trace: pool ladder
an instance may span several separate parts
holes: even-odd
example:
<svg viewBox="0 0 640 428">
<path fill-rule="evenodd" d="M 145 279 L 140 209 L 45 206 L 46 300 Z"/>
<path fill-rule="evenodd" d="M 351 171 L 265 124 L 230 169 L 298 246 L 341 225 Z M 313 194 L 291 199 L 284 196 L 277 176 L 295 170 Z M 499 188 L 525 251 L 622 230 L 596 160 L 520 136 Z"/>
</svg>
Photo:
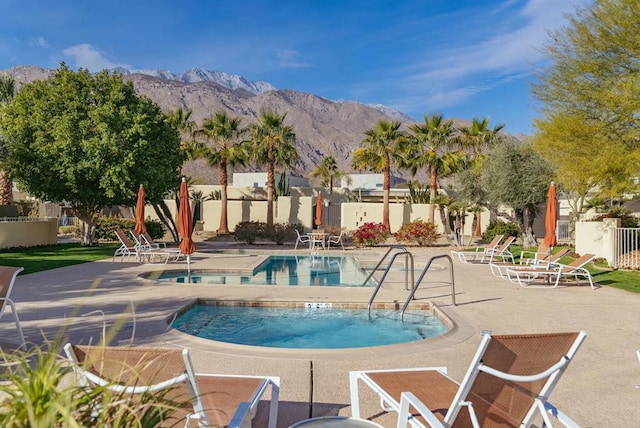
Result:
<svg viewBox="0 0 640 428">
<path fill-rule="evenodd" d="M 382 264 L 391 252 L 395 250 L 395 252 L 391 257 L 381 277 L 376 286 L 368 303 L 368 311 L 370 314 L 371 306 L 375 298 L 394 262 L 398 256 L 405 255 L 405 261 L 404 267 L 405 271 L 405 290 L 409 290 L 409 275 L 411 279 L 412 286 L 409 294 L 401 310 L 401 319 L 403 320 L 404 314 L 409 304 L 414 298 L 415 293 L 431 266 L 433 261 L 439 259 L 448 259 L 450 284 L 451 289 L 452 305 L 456 306 L 455 297 L 455 285 L 453 267 L 453 262 L 450 256 L 446 254 L 438 255 L 429 258 L 417 281 L 414 282 L 414 257 L 403 245 L 391 245 L 376 266 L 367 277 L 363 284 L 364 286 L 369 281 L 375 272 Z"/>
</svg>

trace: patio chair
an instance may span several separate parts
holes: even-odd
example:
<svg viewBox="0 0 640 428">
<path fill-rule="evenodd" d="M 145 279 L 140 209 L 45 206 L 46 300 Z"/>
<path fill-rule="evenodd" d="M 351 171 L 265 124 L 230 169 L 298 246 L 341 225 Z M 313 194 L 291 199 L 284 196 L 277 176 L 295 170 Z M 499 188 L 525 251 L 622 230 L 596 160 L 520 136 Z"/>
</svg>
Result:
<svg viewBox="0 0 640 428">
<path fill-rule="evenodd" d="M 343 240 L 344 234 L 344 230 L 342 230 L 339 235 L 330 235 L 327 240 L 327 245 L 330 250 L 331 244 L 333 244 L 337 246 L 339 243 L 343 251 L 344 249 Z"/>
<path fill-rule="evenodd" d="M 137 238 L 140 243 L 140 247 L 144 253 L 152 253 L 161 256 L 168 252 L 167 260 L 171 258 L 175 261 L 179 260 L 182 254 L 179 248 L 170 248 L 165 245 L 167 244 L 163 242 L 159 243 L 155 242 L 151 236 L 146 232 L 140 234 L 136 234 L 136 231 L 131 231 L 132 235 Z"/>
<path fill-rule="evenodd" d="M 506 272 L 510 281 L 517 282 L 521 287 L 540 288 L 556 288 L 562 278 L 566 279 L 570 276 L 574 277 L 577 282 L 579 278 L 587 279 L 593 291 L 595 289 L 592 277 L 590 273 L 584 266 L 592 260 L 596 256 L 593 254 L 585 254 L 566 265 L 558 263 L 550 263 L 548 269 L 524 268 L 507 268 Z M 533 281 L 543 279 L 546 284 L 540 285 L 532 285 Z"/>
<path fill-rule="evenodd" d="M 26 344 L 22 329 L 15 304 L 10 297 L 17 275 L 25 269 L 22 267 L 0 266 L 0 320 L 6 311 L 7 306 L 11 307 L 11 312 L 18 332 L 19 342 L 24 350 L 26 350 Z"/>
<path fill-rule="evenodd" d="M 585 332 L 493 336 L 488 334 L 483 335 L 480 345 L 461 383 L 455 381 L 446 374 L 446 368 L 442 367 L 365 371 L 351 371 L 350 378 L 352 417 L 360 418 L 358 382 L 362 382 L 371 388 L 379 395 L 381 405 L 385 411 L 398 411 L 398 427 L 405 427 L 409 424 L 414 427 L 488 426 L 515 427 L 528 427 L 537 419 L 542 418 L 546 426 L 552 426 L 549 414 L 566 426 L 577 426 L 571 419 L 548 402 L 549 396 L 586 336 Z"/>
<path fill-rule="evenodd" d="M 509 250 L 510 245 L 517 239 L 513 236 L 508 236 L 503 243 L 499 246 L 493 249 L 489 249 L 485 255 L 481 260 L 481 262 L 485 260 L 486 257 L 489 257 L 489 263 L 499 259 L 500 261 L 505 262 L 509 261 L 514 264 L 514 256 Z"/>
<path fill-rule="evenodd" d="M 297 229 L 295 229 L 297 237 L 297 239 L 295 245 L 295 249 L 297 249 L 298 245 L 298 244 L 302 243 L 305 244 L 309 244 L 311 239 L 310 235 L 306 235 L 302 236 Z"/>
<path fill-rule="evenodd" d="M 270 389 L 269 428 L 275 428 L 277 421 L 280 377 L 209 374 L 196 373 L 191 362 L 188 350 L 149 348 L 138 348 L 99 346 L 74 346 L 66 343 L 64 350 L 78 376 L 80 384 L 89 387 L 93 385 L 105 386 L 117 393 L 138 395 L 151 393 L 174 403 L 171 414 L 166 415 L 165 426 L 195 426 L 250 427 L 258 405 L 264 394 Z"/>
<path fill-rule="evenodd" d="M 519 263 L 499 262 L 493 262 L 489 263 L 489 266 L 493 275 L 506 280 L 511 280 L 506 269 L 510 269 L 514 270 L 549 269 L 552 263 L 557 264 L 561 258 L 567 255 L 571 250 L 564 248 L 551 255 L 551 258 L 548 258 L 548 254 L 536 263 L 530 262 L 523 265 Z"/>
<path fill-rule="evenodd" d="M 112 260 L 113 263 L 118 255 L 119 256 L 126 257 L 127 261 L 131 255 L 135 255 L 137 261 L 138 259 L 138 253 L 140 249 L 140 244 L 135 242 L 130 239 L 122 229 L 116 229 L 115 233 L 121 245 L 114 253 Z"/>
<path fill-rule="evenodd" d="M 325 230 L 319 229 L 314 229 L 310 234 L 310 249 L 315 249 L 317 245 L 318 246 L 322 247 L 323 250 L 327 249 L 326 248 L 325 238 L 329 235 L 323 231 Z"/>
<path fill-rule="evenodd" d="M 538 247 L 535 251 L 527 250 L 521 250 L 519 261 L 519 264 L 540 264 L 540 262 L 545 260 L 549 257 L 549 253 L 551 248 L 542 241 Z"/>
<path fill-rule="evenodd" d="M 451 254 L 453 258 L 457 258 L 460 262 L 465 263 L 472 261 L 483 260 L 490 250 L 491 251 L 496 248 L 503 239 L 504 235 L 496 235 L 490 243 L 485 247 L 477 247 L 473 250 L 461 251 L 456 251 L 452 250 Z"/>
</svg>

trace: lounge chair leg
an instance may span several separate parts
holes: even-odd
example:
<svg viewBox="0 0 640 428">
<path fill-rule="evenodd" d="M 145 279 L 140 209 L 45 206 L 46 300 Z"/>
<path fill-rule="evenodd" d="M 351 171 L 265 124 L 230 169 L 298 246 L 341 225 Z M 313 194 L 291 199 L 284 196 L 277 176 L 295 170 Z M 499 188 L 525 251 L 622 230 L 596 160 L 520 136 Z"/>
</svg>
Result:
<svg viewBox="0 0 640 428">
<path fill-rule="evenodd" d="M 350 372 L 350 387 L 351 409 L 352 417 L 357 419 L 360 418 L 359 399 L 358 386 L 358 382 L 359 372 Z"/>
</svg>

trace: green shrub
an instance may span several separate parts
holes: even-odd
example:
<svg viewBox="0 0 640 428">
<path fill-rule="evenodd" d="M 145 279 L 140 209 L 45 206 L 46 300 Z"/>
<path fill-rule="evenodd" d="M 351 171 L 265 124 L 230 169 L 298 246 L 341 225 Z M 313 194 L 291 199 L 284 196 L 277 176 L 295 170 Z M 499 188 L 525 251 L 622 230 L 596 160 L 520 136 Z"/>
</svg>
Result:
<svg viewBox="0 0 640 428">
<path fill-rule="evenodd" d="M 623 207 L 617 207 L 610 210 L 609 212 L 593 218 L 593 221 L 601 221 L 606 218 L 619 218 L 621 221 L 621 227 L 626 228 L 635 228 L 639 227 L 639 219 L 631 214 L 629 210 Z"/>
<path fill-rule="evenodd" d="M 96 239 L 112 241 L 118 241 L 115 232 L 118 228 L 126 231 L 134 229 L 135 225 L 135 220 L 118 217 L 112 217 L 102 216 L 97 219 L 95 237 Z M 147 219 L 145 221 L 145 225 L 149 234 L 154 240 L 163 238 L 165 233 L 165 226 L 158 220 Z"/>
<path fill-rule="evenodd" d="M 519 226 L 514 223 L 510 222 L 506 222 L 499 220 L 491 220 L 487 228 L 483 234 L 483 239 L 487 242 L 491 242 L 496 235 L 501 235 L 518 237 L 521 233 Z"/>
<path fill-rule="evenodd" d="M 278 245 L 282 245 L 286 241 L 295 240 L 295 229 L 302 233 L 305 228 L 299 224 L 276 223 L 269 227 L 265 222 L 251 221 L 238 223 L 234 229 L 235 239 L 249 244 L 253 244 L 259 240 L 263 240 L 272 241 Z"/>
<path fill-rule="evenodd" d="M 366 222 L 354 231 L 352 238 L 355 245 L 362 246 L 372 246 L 384 243 L 390 235 L 389 230 L 381 223 Z"/>
<path fill-rule="evenodd" d="M 248 244 L 254 244 L 256 240 L 264 238 L 265 234 L 266 227 L 266 223 L 262 222 L 254 221 L 246 221 L 237 224 L 234 230 L 235 238 Z"/>
<path fill-rule="evenodd" d="M 105 385 L 86 388 L 78 383 L 62 380 L 73 372 L 67 361 L 56 354 L 60 346 L 51 342 L 41 347 L 36 346 L 28 351 L 17 350 L 11 353 L 0 352 L 0 364 L 4 367 L 0 374 L 0 425 L 4 427 L 110 427 L 157 426 L 171 415 L 181 403 L 170 404 L 166 397 L 172 389 L 167 389 L 158 393 L 143 394 L 138 398 L 109 390 Z"/>
<path fill-rule="evenodd" d="M 428 246 L 433 244 L 437 240 L 438 235 L 436 226 L 432 223 L 418 219 L 404 225 L 394 234 L 394 236 L 398 242 L 408 242 L 417 244 L 419 246 Z"/>
<path fill-rule="evenodd" d="M 59 229 L 59 234 L 64 235 L 71 235 L 75 237 L 79 237 L 80 229 L 79 231 L 79 226 L 75 225 L 69 225 L 65 226 L 60 226 Z"/>
</svg>

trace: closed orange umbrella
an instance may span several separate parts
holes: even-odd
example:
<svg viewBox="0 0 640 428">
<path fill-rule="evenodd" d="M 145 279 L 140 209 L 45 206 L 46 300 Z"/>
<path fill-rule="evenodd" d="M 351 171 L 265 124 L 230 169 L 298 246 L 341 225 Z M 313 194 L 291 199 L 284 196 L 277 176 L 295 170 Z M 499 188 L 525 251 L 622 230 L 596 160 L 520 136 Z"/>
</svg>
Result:
<svg viewBox="0 0 640 428">
<path fill-rule="evenodd" d="M 545 221 L 545 234 L 544 243 L 550 248 L 557 245 L 556 230 L 556 226 L 558 218 L 558 206 L 555 185 L 552 181 L 547 196 L 547 201 Z"/>
<path fill-rule="evenodd" d="M 318 227 L 322 225 L 322 213 L 323 209 L 322 202 L 322 196 L 319 192 L 318 194 L 316 204 L 316 214 L 315 223 Z"/>
<path fill-rule="evenodd" d="M 192 233 L 193 225 L 187 184 L 184 176 L 181 183 L 179 199 L 179 205 L 178 228 L 182 240 L 179 247 L 182 254 L 187 255 L 188 270 L 190 267 L 190 254 L 194 253 L 196 249 L 195 245 L 192 239 Z"/>
<path fill-rule="evenodd" d="M 145 209 L 145 199 L 146 195 L 142 184 L 140 184 L 139 188 L 135 214 L 136 216 L 136 223 L 134 229 L 137 234 L 142 234 L 146 232 L 145 217 L 144 213 Z"/>
</svg>

